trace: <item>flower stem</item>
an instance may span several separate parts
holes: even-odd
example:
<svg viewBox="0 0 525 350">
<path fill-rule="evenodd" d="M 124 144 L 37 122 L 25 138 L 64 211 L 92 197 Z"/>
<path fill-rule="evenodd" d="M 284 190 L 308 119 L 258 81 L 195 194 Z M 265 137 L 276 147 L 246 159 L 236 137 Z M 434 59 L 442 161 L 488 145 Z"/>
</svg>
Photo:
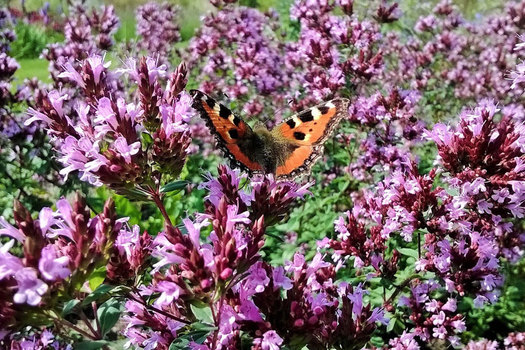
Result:
<svg viewBox="0 0 525 350">
<path fill-rule="evenodd" d="M 167 226 L 169 226 L 173 227 L 173 225 L 164 205 L 160 195 L 158 191 L 153 189 L 151 189 L 151 194 L 154 202 L 161 212 L 165 220 Z"/>
<path fill-rule="evenodd" d="M 97 316 L 97 307 L 96 302 L 92 302 L 92 304 L 93 314 L 95 315 L 95 319 L 97 332 L 101 332 L 101 327 L 99 319 Z"/>
<path fill-rule="evenodd" d="M 67 320 L 56 317 L 54 317 L 54 321 L 58 323 L 59 324 L 72 329 L 78 333 L 91 340 L 98 340 L 98 338 L 93 335 L 86 332 Z"/>
<path fill-rule="evenodd" d="M 96 339 L 100 339 L 102 338 L 100 333 L 96 330 L 93 327 L 90 321 L 82 310 L 80 310 L 80 314 L 79 314 L 81 318 Z M 95 314 L 95 319 L 96 317 L 96 312 Z"/>
<path fill-rule="evenodd" d="M 404 280 L 400 285 L 396 286 L 396 290 L 393 293 L 389 298 L 389 299 L 384 302 L 384 305 L 389 304 L 394 300 L 409 283 L 415 278 L 421 277 L 417 274 L 413 274 Z"/>
<path fill-rule="evenodd" d="M 129 295 L 128 297 L 144 306 L 144 307 L 160 314 L 167 317 L 175 320 L 182 323 L 188 325 L 192 323 L 188 321 L 171 314 L 146 303 L 141 299 L 139 298 L 134 297 L 133 295 Z"/>
</svg>

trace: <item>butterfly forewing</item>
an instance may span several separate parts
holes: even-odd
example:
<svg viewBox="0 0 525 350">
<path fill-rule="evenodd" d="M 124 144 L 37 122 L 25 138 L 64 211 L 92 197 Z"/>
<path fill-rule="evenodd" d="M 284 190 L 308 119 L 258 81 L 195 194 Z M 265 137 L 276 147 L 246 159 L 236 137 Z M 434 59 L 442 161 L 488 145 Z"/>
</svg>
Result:
<svg viewBox="0 0 525 350">
<path fill-rule="evenodd" d="M 292 116 L 277 126 L 272 132 L 277 138 L 285 139 L 298 146 L 287 158 L 284 163 L 277 167 L 276 175 L 277 177 L 290 179 L 310 171 L 314 163 L 322 156 L 324 143 L 329 137 L 339 123 L 348 113 L 349 100 L 340 98 L 316 106 L 305 110 L 297 114 Z"/>
<path fill-rule="evenodd" d="M 339 98 L 305 110 L 297 114 L 292 116 L 276 127 L 272 132 L 276 133 L 278 137 L 282 137 L 289 140 L 293 140 L 298 145 L 317 145 L 325 142 L 343 117 L 347 115 L 349 101 L 346 99 Z"/>
<path fill-rule="evenodd" d="M 217 144 L 237 166 L 249 171 L 260 171 L 262 166 L 250 159 L 248 155 L 244 153 L 239 145 L 239 141 L 252 136 L 253 132 L 249 125 L 235 115 L 225 106 L 217 102 L 209 96 L 197 90 L 190 90 L 193 97 L 193 102 L 192 107 L 199 111 L 202 118 L 205 120 L 208 127 L 217 140 Z"/>
</svg>

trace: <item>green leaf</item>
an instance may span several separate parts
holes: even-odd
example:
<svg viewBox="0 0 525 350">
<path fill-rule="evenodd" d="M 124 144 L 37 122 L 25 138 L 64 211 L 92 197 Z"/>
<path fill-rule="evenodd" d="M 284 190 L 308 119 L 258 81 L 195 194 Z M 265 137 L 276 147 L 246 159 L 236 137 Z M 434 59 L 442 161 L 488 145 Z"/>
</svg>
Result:
<svg viewBox="0 0 525 350">
<path fill-rule="evenodd" d="M 106 277 L 106 266 L 101 266 L 93 271 L 89 277 L 88 279 L 91 290 L 95 290 L 98 286 L 100 286 Z"/>
<path fill-rule="evenodd" d="M 212 314 L 210 307 L 206 306 L 207 307 L 198 307 L 192 304 L 193 305 L 190 305 L 192 311 L 195 317 L 201 322 L 210 324 L 214 324 Z"/>
<path fill-rule="evenodd" d="M 195 331 L 190 332 L 186 335 L 189 337 L 196 343 L 201 344 L 205 341 L 208 336 L 210 332 L 210 331 L 197 330 Z"/>
<path fill-rule="evenodd" d="M 97 311 L 97 316 L 99 320 L 101 329 L 100 331 L 104 337 L 116 323 L 120 317 L 121 312 L 120 307 L 120 302 L 113 298 L 111 298 L 100 306 Z"/>
<path fill-rule="evenodd" d="M 388 325 L 387 326 L 387 332 L 391 332 L 394 328 L 395 324 L 396 324 L 397 320 L 396 318 L 391 318 Z"/>
<path fill-rule="evenodd" d="M 403 255 L 415 258 L 416 260 L 419 259 L 418 252 L 416 249 L 408 248 L 398 248 L 397 250 Z"/>
<path fill-rule="evenodd" d="M 196 322 L 191 325 L 192 328 L 198 331 L 209 331 L 207 332 L 213 331 L 217 329 L 217 327 L 209 325 L 204 323 Z"/>
<path fill-rule="evenodd" d="M 74 344 L 73 348 L 76 350 L 93 350 L 100 349 L 105 345 L 109 344 L 109 342 L 107 341 L 102 340 L 99 340 L 95 341 L 84 341 Z"/>
<path fill-rule="evenodd" d="M 89 304 L 93 301 L 99 300 L 98 299 L 102 296 L 107 296 L 108 292 L 114 289 L 116 287 L 108 285 L 102 284 L 101 284 L 91 293 L 82 301 L 82 306 L 88 305 Z"/>
<path fill-rule="evenodd" d="M 179 337 L 173 341 L 170 345 L 169 350 L 181 350 L 188 349 L 190 341 L 189 339 L 185 339 L 184 337 Z"/>
<path fill-rule="evenodd" d="M 178 180 L 167 184 L 161 187 L 161 191 L 162 193 L 166 193 L 180 190 L 185 188 L 190 182 L 185 180 Z"/>
<path fill-rule="evenodd" d="M 72 312 L 76 305 L 77 306 L 80 302 L 80 301 L 76 299 L 75 299 L 68 301 L 64 306 L 62 312 L 62 316 L 65 316 Z"/>
<path fill-rule="evenodd" d="M 188 349 L 189 342 L 194 342 L 198 344 L 202 344 L 206 339 L 209 335 L 211 331 L 215 329 L 215 327 L 208 327 L 208 329 L 199 329 L 193 330 L 185 334 L 180 336 L 171 343 L 169 350 L 177 350 Z M 196 324 L 192 324 L 192 329 L 197 327 L 198 323 L 194 323 Z"/>
</svg>

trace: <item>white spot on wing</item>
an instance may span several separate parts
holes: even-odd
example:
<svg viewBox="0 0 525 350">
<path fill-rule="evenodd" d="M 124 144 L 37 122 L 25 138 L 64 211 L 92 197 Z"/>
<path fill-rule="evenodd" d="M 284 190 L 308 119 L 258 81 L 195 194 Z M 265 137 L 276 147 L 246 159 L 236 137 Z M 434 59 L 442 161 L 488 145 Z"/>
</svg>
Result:
<svg viewBox="0 0 525 350">
<path fill-rule="evenodd" d="M 330 101 L 326 103 L 325 106 L 331 108 L 335 108 L 335 105 Z"/>
<path fill-rule="evenodd" d="M 301 120 L 296 116 L 295 115 L 292 119 L 295 123 L 295 127 L 300 126 L 298 125 L 302 124 Z"/>
<path fill-rule="evenodd" d="M 311 108 L 311 113 L 313 117 L 314 120 L 318 120 L 321 116 L 322 114 L 320 110 L 316 107 L 312 107 L 314 108 Z"/>
</svg>

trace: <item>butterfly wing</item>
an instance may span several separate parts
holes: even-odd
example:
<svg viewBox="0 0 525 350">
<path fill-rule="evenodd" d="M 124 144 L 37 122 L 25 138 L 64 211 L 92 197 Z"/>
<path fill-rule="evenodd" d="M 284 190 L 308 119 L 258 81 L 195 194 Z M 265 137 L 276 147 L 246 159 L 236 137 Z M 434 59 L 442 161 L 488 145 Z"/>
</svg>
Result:
<svg viewBox="0 0 525 350">
<path fill-rule="evenodd" d="M 323 150 L 323 146 L 300 146 L 291 152 L 286 158 L 282 164 L 277 167 L 276 172 L 276 178 L 290 180 L 304 173 L 308 173 L 315 162 L 322 156 Z"/>
<path fill-rule="evenodd" d="M 243 140 L 253 137 L 253 132 L 249 125 L 241 119 L 233 114 L 228 108 L 223 105 L 218 103 L 209 96 L 198 90 L 191 90 L 190 92 L 193 97 L 192 107 L 199 111 L 201 116 L 205 121 L 208 127 L 217 140 L 217 144 L 231 160 L 237 166 L 245 170 L 252 172 L 258 172 L 262 170 L 261 165 L 254 161 L 244 152 L 240 146 Z"/>
<path fill-rule="evenodd" d="M 342 118 L 348 114 L 349 99 L 338 98 L 305 110 L 297 114 L 292 116 L 279 125 L 272 131 L 289 140 L 293 140 L 296 144 L 301 146 L 312 145 L 316 145 L 324 143 L 329 137 Z"/>
<path fill-rule="evenodd" d="M 273 129 L 272 134 L 279 139 L 283 139 L 297 147 L 284 159 L 284 161 L 277 167 L 276 176 L 282 178 L 293 178 L 305 172 L 309 172 L 314 163 L 321 157 L 323 150 L 323 144 L 328 139 L 343 117 L 348 115 L 349 99 L 338 98 L 303 111 L 287 119 Z"/>
</svg>

